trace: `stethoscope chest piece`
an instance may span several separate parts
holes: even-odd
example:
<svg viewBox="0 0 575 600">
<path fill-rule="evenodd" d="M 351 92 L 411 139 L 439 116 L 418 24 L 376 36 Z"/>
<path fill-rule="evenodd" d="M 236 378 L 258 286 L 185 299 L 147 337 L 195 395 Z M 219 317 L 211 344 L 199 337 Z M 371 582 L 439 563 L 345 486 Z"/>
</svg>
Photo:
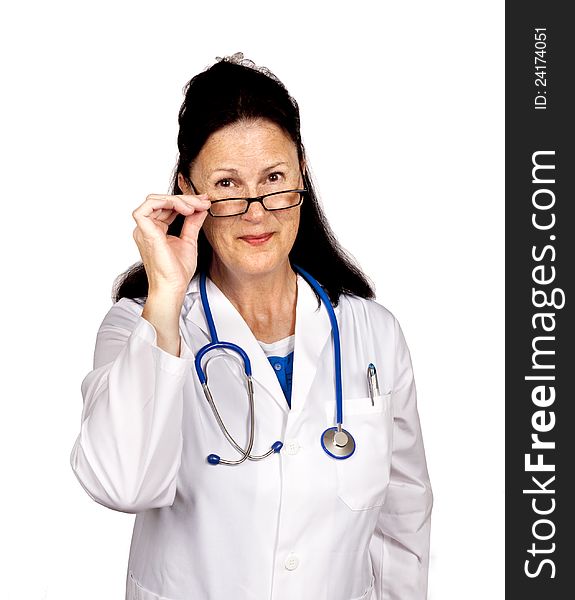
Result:
<svg viewBox="0 0 575 600">
<path fill-rule="evenodd" d="M 322 434 L 321 443 L 323 448 L 327 454 L 337 459 L 345 459 L 350 457 L 355 451 L 355 442 L 353 436 L 347 431 L 339 426 L 326 429 Z"/>
</svg>

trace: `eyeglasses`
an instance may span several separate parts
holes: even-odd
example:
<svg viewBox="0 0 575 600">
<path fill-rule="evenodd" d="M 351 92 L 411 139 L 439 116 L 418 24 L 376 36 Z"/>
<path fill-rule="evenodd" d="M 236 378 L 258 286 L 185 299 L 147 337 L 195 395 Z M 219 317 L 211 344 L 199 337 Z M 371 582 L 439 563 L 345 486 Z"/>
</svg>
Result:
<svg viewBox="0 0 575 600">
<path fill-rule="evenodd" d="M 264 209 L 268 211 L 272 211 L 283 210 L 298 207 L 303 201 L 303 196 L 308 190 L 304 189 L 289 190 L 274 192 L 251 198 L 229 198 L 213 200 L 208 212 L 212 217 L 228 217 L 241 215 L 246 213 L 252 203 L 257 202 L 261 203 Z M 192 185 L 195 192 L 196 187 Z"/>
</svg>

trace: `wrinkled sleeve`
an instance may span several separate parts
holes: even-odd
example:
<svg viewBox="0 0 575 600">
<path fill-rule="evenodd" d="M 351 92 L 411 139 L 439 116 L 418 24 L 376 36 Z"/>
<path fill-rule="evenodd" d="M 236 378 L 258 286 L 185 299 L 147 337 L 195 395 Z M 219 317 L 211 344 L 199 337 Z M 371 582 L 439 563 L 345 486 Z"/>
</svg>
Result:
<svg viewBox="0 0 575 600">
<path fill-rule="evenodd" d="M 133 300 L 123 298 L 111 307 L 97 333 L 93 369 L 82 381 L 83 406 L 80 431 L 70 455 L 70 463 L 77 478 L 90 497 L 100 504 L 115 510 L 132 513 L 171 505 L 175 499 L 177 475 L 181 459 L 182 441 L 183 385 L 186 377 L 193 365 L 193 354 L 182 338 L 179 358 L 157 347 L 157 334 L 153 325 L 141 316 L 142 307 Z"/>
<path fill-rule="evenodd" d="M 392 397 L 393 424 L 393 446 L 389 487 L 385 502 L 381 509 L 375 532 L 370 543 L 370 550 L 375 578 L 376 600 L 425 600 L 427 596 L 430 530 L 430 522 L 433 499 L 427 468 L 416 400 L 416 390 L 409 351 L 398 322 L 394 318 L 395 328 L 395 372 Z"/>
</svg>

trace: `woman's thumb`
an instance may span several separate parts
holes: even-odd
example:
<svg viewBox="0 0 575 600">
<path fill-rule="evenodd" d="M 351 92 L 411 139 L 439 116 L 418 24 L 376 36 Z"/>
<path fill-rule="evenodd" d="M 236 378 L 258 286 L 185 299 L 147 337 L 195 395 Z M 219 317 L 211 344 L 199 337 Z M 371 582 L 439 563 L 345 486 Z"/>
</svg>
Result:
<svg viewBox="0 0 575 600">
<path fill-rule="evenodd" d="M 189 243 L 196 243 L 199 232 L 208 213 L 207 211 L 199 211 L 185 217 L 179 238 Z"/>
</svg>

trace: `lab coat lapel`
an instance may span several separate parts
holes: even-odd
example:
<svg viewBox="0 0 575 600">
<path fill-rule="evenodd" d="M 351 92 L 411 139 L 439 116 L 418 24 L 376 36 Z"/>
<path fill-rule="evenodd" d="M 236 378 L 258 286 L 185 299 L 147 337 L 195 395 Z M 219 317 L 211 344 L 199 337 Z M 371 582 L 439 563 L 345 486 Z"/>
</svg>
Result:
<svg viewBox="0 0 575 600">
<path fill-rule="evenodd" d="M 246 352 L 251 363 L 253 379 L 266 390 L 283 412 L 287 412 L 289 407 L 275 373 L 260 345 L 241 315 L 229 300 L 208 277 L 206 283 L 206 289 L 217 333 L 219 340 L 233 343 L 239 346 Z M 199 291 L 199 277 L 194 277 L 188 288 L 188 294 L 192 294 L 195 298 L 186 318 L 203 330 L 209 340 L 209 330 L 202 306 Z M 256 403 L 258 399 L 257 385 L 255 392 Z"/>
<path fill-rule="evenodd" d="M 331 325 L 327 311 L 322 303 L 318 309 L 318 300 L 311 286 L 298 274 L 297 279 L 298 290 L 297 295 L 293 375 L 292 379 L 291 412 L 295 413 L 301 411 L 317 372 L 320 356 L 329 341 L 332 353 Z M 257 340 L 235 307 L 208 277 L 206 289 L 219 339 L 237 344 L 245 350 L 252 364 L 253 378 L 267 390 L 282 411 L 290 411 L 275 373 Z M 209 340 L 209 330 L 202 306 L 199 293 L 199 276 L 195 276 L 189 284 L 188 292 L 193 298 L 187 318 L 203 331 Z M 331 382 L 325 394 L 335 399 L 334 371 L 331 367 Z M 340 304 L 335 309 L 336 319 L 339 315 Z"/>
<path fill-rule="evenodd" d="M 318 308 L 318 300 L 311 286 L 298 274 L 298 294 L 296 312 L 295 343 L 294 356 L 294 368 L 292 380 L 292 395 L 291 406 L 292 414 L 301 411 L 318 370 L 320 356 L 329 342 L 331 351 L 331 324 L 328 313 L 322 302 Z M 326 394 L 335 396 L 335 385 L 330 383 L 326 389 Z M 339 313 L 339 304 L 335 309 L 336 319 Z"/>
</svg>

